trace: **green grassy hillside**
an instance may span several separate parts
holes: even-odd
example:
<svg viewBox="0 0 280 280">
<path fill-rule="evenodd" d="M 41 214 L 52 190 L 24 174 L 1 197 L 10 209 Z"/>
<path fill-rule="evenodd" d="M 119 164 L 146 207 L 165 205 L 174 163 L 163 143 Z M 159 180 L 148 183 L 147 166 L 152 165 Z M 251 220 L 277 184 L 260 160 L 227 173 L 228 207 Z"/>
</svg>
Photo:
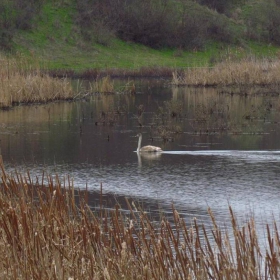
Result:
<svg viewBox="0 0 280 280">
<path fill-rule="evenodd" d="M 235 58 L 247 56 L 270 57 L 276 57 L 280 49 L 272 44 L 262 43 L 256 43 L 256 41 L 243 41 L 242 44 L 232 44 L 207 42 L 204 47 L 199 49 L 183 50 L 179 48 L 164 48 L 156 49 L 131 42 L 126 42 L 112 35 L 105 32 L 99 34 L 103 42 L 99 44 L 100 40 L 86 40 L 75 21 L 75 16 L 78 12 L 75 8 L 74 1 L 62 1 L 58 2 L 46 1 L 41 8 L 40 13 L 32 19 L 32 28 L 27 30 L 22 30 L 18 29 L 14 34 L 12 52 L 19 52 L 37 58 L 43 63 L 43 67 L 49 69 L 63 69 L 67 70 L 71 69 L 76 72 L 80 72 L 89 69 L 109 69 L 113 68 L 132 69 L 138 69 L 142 67 L 172 67 L 176 68 L 204 66 L 209 65 L 229 57 Z"/>
</svg>

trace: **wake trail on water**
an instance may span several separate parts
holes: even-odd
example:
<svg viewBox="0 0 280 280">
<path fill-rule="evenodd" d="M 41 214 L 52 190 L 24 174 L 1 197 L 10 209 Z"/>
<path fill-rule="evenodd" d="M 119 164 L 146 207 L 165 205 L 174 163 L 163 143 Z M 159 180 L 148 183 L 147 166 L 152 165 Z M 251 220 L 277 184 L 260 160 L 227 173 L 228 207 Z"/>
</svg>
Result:
<svg viewBox="0 0 280 280">
<path fill-rule="evenodd" d="M 160 153 L 165 154 L 179 154 L 184 155 L 182 154 L 191 155 L 224 155 L 243 154 L 276 154 L 280 155 L 280 150 L 252 150 L 248 151 L 244 150 L 198 150 L 194 151 L 163 151 Z"/>
<path fill-rule="evenodd" d="M 267 160 L 280 161 L 280 150 L 227 150 L 198 150 L 194 151 L 165 151 L 161 152 L 161 154 L 174 155 L 182 155 L 201 156 L 209 156 L 238 158 L 243 159 Z"/>
</svg>

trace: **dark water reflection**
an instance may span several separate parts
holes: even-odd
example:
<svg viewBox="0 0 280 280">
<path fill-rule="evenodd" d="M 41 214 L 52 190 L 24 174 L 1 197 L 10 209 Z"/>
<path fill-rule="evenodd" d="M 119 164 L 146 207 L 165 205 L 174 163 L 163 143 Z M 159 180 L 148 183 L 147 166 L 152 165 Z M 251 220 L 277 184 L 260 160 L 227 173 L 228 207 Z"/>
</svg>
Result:
<svg viewBox="0 0 280 280">
<path fill-rule="evenodd" d="M 258 225 L 271 221 L 273 216 L 279 222 L 280 190 L 279 178 L 280 166 L 280 107 L 279 98 L 260 95 L 249 97 L 221 95 L 214 89 L 173 89 L 160 83 L 138 83 L 136 96 L 118 94 L 107 96 L 94 96 L 87 100 L 70 103 L 58 103 L 34 106 L 22 106 L 9 111 L 0 111 L 0 134 L 2 155 L 7 169 L 12 172 L 14 167 L 23 171 L 30 170 L 33 175 L 41 175 L 43 170 L 63 176 L 68 174 L 74 181 L 74 185 L 82 189 L 86 187 L 93 192 L 91 196 L 91 204 L 99 204 L 99 196 L 94 195 L 94 191 L 98 191 L 102 182 L 104 195 L 103 201 L 107 207 L 112 207 L 117 199 L 126 196 L 133 198 L 153 213 L 159 210 L 168 215 L 172 215 L 171 204 L 190 222 L 194 216 L 207 224 L 207 207 L 212 207 L 217 219 L 225 223 L 229 222 L 228 204 L 232 206 L 237 216 L 243 220 L 254 214 Z M 155 132 L 151 126 L 154 122 L 154 112 L 168 100 L 179 102 L 184 107 L 180 117 L 172 121 L 182 128 L 182 133 L 174 137 L 173 141 L 163 143 L 157 136 L 152 143 L 150 137 Z M 150 144 L 161 146 L 165 152 L 158 156 L 138 156 L 135 152 L 138 139 L 134 136 L 141 130 L 143 134 L 143 145 Z M 113 125 L 94 125 L 103 112 L 119 111 Z M 206 116 L 209 120 L 200 123 L 195 121 L 201 116 L 201 108 L 208 108 L 209 104 L 220 104 L 213 106 L 215 112 Z M 144 105 L 143 128 L 139 128 L 136 115 L 139 105 Z M 220 131 L 217 125 L 221 120 L 217 118 L 218 114 L 225 113 L 224 108 L 227 108 L 222 124 L 232 128 L 227 131 Z"/>
</svg>

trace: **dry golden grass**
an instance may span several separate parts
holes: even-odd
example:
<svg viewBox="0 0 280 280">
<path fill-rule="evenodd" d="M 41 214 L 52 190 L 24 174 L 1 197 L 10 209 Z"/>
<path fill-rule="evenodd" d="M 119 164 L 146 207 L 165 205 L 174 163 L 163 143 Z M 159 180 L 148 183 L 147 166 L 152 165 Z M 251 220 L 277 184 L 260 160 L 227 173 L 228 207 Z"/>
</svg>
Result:
<svg viewBox="0 0 280 280">
<path fill-rule="evenodd" d="M 208 231 L 194 219 L 193 226 L 188 227 L 175 209 L 173 211 L 173 219 L 172 224 L 164 217 L 157 223 L 151 221 L 145 212 L 133 210 L 129 204 L 131 214 L 123 214 L 118 207 L 110 212 L 102 210 L 102 204 L 98 213 L 93 212 L 87 205 L 87 192 L 80 192 L 78 196 L 70 182 L 60 181 L 58 177 L 46 177 L 48 184 L 43 184 L 43 180 L 33 183 L 28 172 L 25 176 L 17 173 L 13 176 L 8 176 L 1 163 L 2 179 L 0 194 L 0 279 L 279 279 L 279 258 L 280 240 L 276 224 L 273 230 L 267 225 L 268 247 L 265 253 L 261 253 L 253 219 L 239 228 L 235 217 L 230 207 L 230 215 L 233 227 L 226 232 L 221 231 L 210 209 L 209 212 L 213 225 L 212 231 Z"/>
<path fill-rule="evenodd" d="M 271 85 L 280 85 L 280 61 L 268 62 L 270 61 L 262 61 L 244 60 L 239 62 L 227 60 L 227 61 L 216 64 L 213 68 L 191 68 L 186 70 L 180 74 L 177 72 L 173 72 L 172 84 L 179 86 L 183 85 L 196 86 L 220 86 L 258 85 L 262 86 Z"/>
<path fill-rule="evenodd" d="M 106 76 L 102 78 L 97 78 L 95 82 L 93 87 L 95 92 L 104 93 L 111 94 L 109 93 L 114 93 L 115 91 L 114 87 L 114 83 L 110 77 L 111 76 Z"/>
<path fill-rule="evenodd" d="M 24 58 L 24 57 L 19 56 L 13 59 L 0 57 L 0 107 L 9 107 L 15 104 L 22 103 L 45 102 L 56 100 L 64 100 L 73 98 L 74 92 L 69 80 L 65 78 L 64 79 L 54 78 L 42 73 L 38 64 Z"/>
</svg>

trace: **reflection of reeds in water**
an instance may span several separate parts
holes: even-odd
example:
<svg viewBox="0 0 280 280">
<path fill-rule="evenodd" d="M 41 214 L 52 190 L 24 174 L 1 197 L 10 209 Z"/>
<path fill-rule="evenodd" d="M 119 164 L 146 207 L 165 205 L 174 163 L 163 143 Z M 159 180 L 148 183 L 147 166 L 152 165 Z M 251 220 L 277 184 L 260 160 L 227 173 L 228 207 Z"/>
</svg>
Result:
<svg viewBox="0 0 280 280">
<path fill-rule="evenodd" d="M 157 111 L 154 115 L 153 124 L 153 129 L 156 133 L 157 135 L 161 137 L 164 142 L 171 141 L 173 141 L 174 134 L 178 134 L 182 133 L 182 130 L 179 122 L 182 120 L 183 116 L 183 104 L 174 100 L 170 100 L 172 101 L 165 101 L 162 106 L 158 106 L 158 110 Z"/>
<path fill-rule="evenodd" d="M 172 84 L 179 86 L 183 85 L 196 86 L 213 86 L 224 85 L 231 86 L 235 85 L 239 86 L 250 85 L 279 85 L 280 81 L 280 62 L 278 61 L 273 62 L 263 61 L 244 60 L 239 62 L 229 60 L 224 62 L 216 64 L 214 67 L 210 68 L 205 67 L 199 68 L 191 68 L 184 71 L 183 73 L 173 72 L 173 77 Z"/>
<path fill-rule="evenodd" d="M 230 232 L 222 232 L 219 227 L 211 211 L 209 212 L 213 225 L 212 231 L 208 231 L 194 219 L 193 226 L 189 227 L 174 208 L 172 225 L 164 216 L 159 224 L 151 221 L 146 213 L 140 210 L 134 211 L 129 203 L 130 214 L 124 214 L 118 206 L 110 212 L 102 210 L 102 199 L 100 207 L 100 213 L 94 213 L 87 204 L 87 197 L 86 192 L 80 192 L 77 198 L 70 182 L 61 182 L 58 177 L 47 177 L 48 181 L 46 186 L 39 182 L 33 183 L 28 172 L 26 176 L 19 174 L 12 176 L 7 175 L 1 163 L 2 175 L 2 186 L 0 190 L 0 267 L 1 275 L 6 279 L 118 279 L 122 278 L 127 279 L 279 279 L 279 257 L 280 241 L 276 223 L 274 228 L 266 227 L 268 246 L 265 252 L 261 252 L 253 219 L 240 228 L 230 207 L 230 215 L 232 226 Z M 233 238 L 229 237 L 232 232 Z"/>
<path fill-rule="evenodd" d="M 127 99 L 127 95 L 118 95 L 116 98 L 116 95 L 112 94 L 107 94 L 103 95 L 96 95 L 100 99 L 97 99 L 101 102 L 95 103 L 97 102 L 94 103 L 95 107 L 94 108 L 97 116 L 95 120 L 95 124 L 98 125 L 115 125 L 121 118 L 125 118 L 128 111 L 129 101 L 131 101 Z"/>
<path fill-rule="evenodd" d="M 16 59 L 0 58 L 1 62 L 0 75 L 0 88 L 1 94 L 0 103 L 0 107 L 8 107 L 16 103 L 21 103 L 44 102 L 55 100 L 73 98 L 73 90 L 70 83 L 66 78 L 64 79 L 53 78 L 48 75 L 41 72 L 40 65 L 19 55 Z"/>
<path fill-rule="evenodd" d="M 208 135 L 211 134 L 259 134 L 265 133 L 266 129 L 263 124 L 267 121 L 270 122 L 278 122 L 279 108 L 279 102 L 273 94 L 273 90 L 261 87 L 254 87 L 253 93 L 248 93 L 248 97 L 241 96 L 233 96 L 230 94 L 220 94 L 220 91 L 215 88 L 195 87 L 173 87 L 173 98 L 182 105 L 183 109 L 181 114 L 185 121 L 187 120 L 192 129 L 191 133 Z M 228 88 L 232 93 L 232 88 Z M 259 97 L 254 95 L 259 93 Z M 241 91 L 236 91 L 236 93 Z"/>
<path fill-rule="evenodd" d="M 112 94 L 118 92 L 129 94 L 135 94 L 136 92 L 136 90 L 134 82 L 129 81 L 122 87 L 118 90 L 115 87 L 114 80 L 111 79 L 110 76 L 107 75 L 107 76 L 100 78 L 98 77 L 95 81 L 93 87 L 93 91 L 96 92 L 106 94 Z"/>
</svg>

